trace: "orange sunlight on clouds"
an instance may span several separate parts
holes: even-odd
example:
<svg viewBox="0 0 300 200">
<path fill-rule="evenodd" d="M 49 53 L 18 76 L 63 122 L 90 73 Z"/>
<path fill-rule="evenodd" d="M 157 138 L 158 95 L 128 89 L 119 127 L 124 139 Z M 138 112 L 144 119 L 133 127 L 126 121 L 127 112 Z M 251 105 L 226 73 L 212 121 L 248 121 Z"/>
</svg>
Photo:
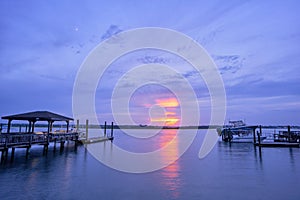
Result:
<svg viewBox="0 0 300 200">
<path fill-rule="evenodd" d="M 155 100 L 158 106 L 165 108 L 165 117 L 163 118 L 153 118 L 152 117 L 151 122 L 161 122 L 168 126 L 178 125 L 180 119 L 177 115 L 177 114 L 174 109 L 175 108 L 179 107 L 179 103 L 176 98 L 168 98 L 164 99 L 157 99 Z"/>
</svg>

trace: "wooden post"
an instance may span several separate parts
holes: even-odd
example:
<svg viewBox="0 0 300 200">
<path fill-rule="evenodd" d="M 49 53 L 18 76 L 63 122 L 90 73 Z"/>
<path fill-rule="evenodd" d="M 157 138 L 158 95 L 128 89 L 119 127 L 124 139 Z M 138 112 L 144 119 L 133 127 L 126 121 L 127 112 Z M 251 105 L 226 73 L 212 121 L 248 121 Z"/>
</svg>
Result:
<svg viewBox="0 0 300 200">
<path fill-rule="evenodd" d="M 36 121 L 33 121 L 32 128 L 32 133 L 34 133 L 34 130 Z"/>
<path fill-rule="evenodd" d="M 111 138 L 113 138 L 113 126 L 114 126 L 112 121 L 111 126 Z"/>
<path fill-rule="evenodd" d="M 262 135 L 262 126 L 260 124 L 259 128 L 260 132 L 259 131 L 261 137 Z"/>
<path fill-rule="evenodd" d="M 25 125 L 25 134 L 27 131 L 27 125 Z"/>
<path fill-rule="evenodd" d="M 19 125 L 19 133 L 21 133 L 21 125 Z"/>
<path fill-rule="evenodd" d="M 256 138 L 255 134 L 256 128 L 253 128 L 253 142 L 255 146 L 256 144 Z"/>
<path fill-rule="evenodd" d="M 260 148 L 261 145 L 261 139 L 260 134 L 261 133 L 257 132 L 258 140 L 258 144 Z"/>
<path fill-rule="evenodd" d="M 65 129 L 67 129 L 66 133 L 70 132 L 69 131 L 69 121 L 65 121 L 67 122 L 67 128 Z"/>
<path fill-rule="evenodd" d="M 76 132 L 80 131 L 79 130 L 79 119 L 77 119 L 76 126 Z"/>
<path fill-rule="evenodd" d="M 53 128 L 53 121 L 50 121 L 50 132 L 52 132 Z"/>
<path fill-rule="evenodd" d="M 31 131 L 31 123 L 33 122 L 29 121 L 28 133 L 32 132 Z"/>
<path fill-rule="evenodd" d="M 88 140 L 88 118 L 86 121 L 86 140 Z"/>
<path fill-rule="evenodd" d="M 48 127 L 47 132 L 49 135 L 50 131 L 50 123 L 52 122 L 48 121 Z"/>
<path fill-rule="evenodd" d="M 10 118 L 8 122 L 7 133 L 10 133 L 11 122 L 12 120 Z"/>
<path fill-rule="evenodd" d="M 291 135 L 290 129 L 290 125 L 288 125 L 288 142 L 290 142 L 290 133 Z"/>
<path fill-rule="evenodd" d="M 107 123 L 105 120 L 104 129 L 104 136 L 106 136 Z"/>
</svg>

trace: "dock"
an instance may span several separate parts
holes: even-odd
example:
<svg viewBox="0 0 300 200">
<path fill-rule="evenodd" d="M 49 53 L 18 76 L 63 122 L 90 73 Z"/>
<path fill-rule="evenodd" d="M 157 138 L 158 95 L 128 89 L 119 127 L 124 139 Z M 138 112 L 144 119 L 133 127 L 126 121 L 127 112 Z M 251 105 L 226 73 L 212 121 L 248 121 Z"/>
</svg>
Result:
<svg viewBox="0 0 300 200">
<path fill-rule="evenodd" d="M 28 157 L 30 149 L 33 145 L 42 145 L 43 147 L 43 154 L 47 154 L 48 150 L 48 147 L 50 143 L 54 143 L 54 149 L 55 151 L 56 144 L 60 142 L 60 150 L 63 151 L 65 142 L 73 141 L 75 144 L 75 148 L 77 147 L 78 141 L 78 133 L 74 132 L 75 133 L 48 133 L 39 134 L 33 133 L 5 133 L 0 134 L 0 144 L 1 158 L 1 162 L 7 160 L 9 150 L 11 150 L 11 161 L 15 160 L 14 159 L 15 149 L 18 148 L 25 148 L 26 150 L 26 157 Z"/>
<path fill-rule="evenodd" d="M 238 136 L 243 139 L 243 135 L 247 135 L 250 137 L 247 137 L 247 142 L 250 142 L 254 144 L 254 146 L 263 147 L 294 147 L 299 148 L 300 146 L 300 134 L 299 127 L 294 126 L 264 126 L 258 125 L 256 126 L 252 126 L 230 127 L 224 127 L 223 130 L 217 130 L 222 137 L 222 140 L 229 143 L 234 142 L 234 136 Z M 286 129 L 286 131 L 279 131 L 279 133 L 275 133 L 273 134 L 273 138 L 272 140 L 268 139 L 268 141 L 262 134 L 262 129 L 269 129 L 278 128 L 282 129 Z M 291 130 L 291 127 L 294 129 L 295 130 Z"/>
<path fill-rule="evenodd" d="M 89 124 L 88 126 L 89 122 L 90 121 L 86 120 L 86 124 L 85 137 L 79 138 L 79 142 L 82 144 L 90 144 L 95 143 L 102 142 L 110 140 L 112 141 L 114 139 L 113 132 L 114 128 L 114 124 L 112 121 L 110 128 L 111 128 L 110 135 L 109 137 L 107 134 L 107 123 L 105 120 L 104 127 L 104 136 L 96 137 L 89 138 L 88 130 Z M 79 127 L 79 120 L 77 120 L 77 127 Z"/>
<path fill-rule="evenodd" d="M 112 140 L 115 138 L 111 137 L 101 136 L 103 137 L 98 137 L 90 138 L 86 139 L 86 138 L 79 139 L 79 142 L 83 144 L 89 144 L 101 142 Z"/>
</svg>

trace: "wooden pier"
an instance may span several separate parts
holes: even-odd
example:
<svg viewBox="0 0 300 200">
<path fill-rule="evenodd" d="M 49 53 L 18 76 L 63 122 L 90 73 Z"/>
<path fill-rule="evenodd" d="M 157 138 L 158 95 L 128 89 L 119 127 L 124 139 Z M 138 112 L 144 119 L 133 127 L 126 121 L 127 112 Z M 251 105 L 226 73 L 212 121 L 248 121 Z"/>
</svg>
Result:
<svg viewBox="0 0 300 200">
<path fill-rule="evenodd" d="M 257 132 L 258 141 L 256 142 L 255 140 L 254 144 L 255 146 L 262 147 L 295 147 L 299 148 L 300 146 L 300 131 L 291 131 L 291 127 L 289 126 L 287 126 L 287 131 L 279 131 L 279 133 L 278 134 L 274 133 L 273 135 L 273 139 L 274 138 L 272 142 L 268 141 L 261 140 L 262 130 L 262 126 L 259 126 L 259 132 Z"/>
<path fill-rule="evenodd" d="M 41 134 L 29 133 L 4 133 L 0 134 L 0 144 L 1 158 L 1 162 L 7 160 L 9 151 L 11 148 L 11 160 L 15 159 L 14 158 L 15 150 L 17 148 L 25 148 L 26 150 L 26 156 L 27 158 L 31 147 L 34 145 L 44 145 L 43 152 L 46 155 L 48 151 L 48 147 L 50 143 L 54 143 L 54 147 L 56 147 L 56 143 L 60 143 L 60 150 L 62 151 L 64 147 L 65 142 L 72 141 L 76 142 L 75 143 L 75 148 L 77 147 L 78 139 L 78 133 L 45 133 Z"/>
<path fill-rule="evenodd" d="M 104 136 L 98 137 L 89 138 L 88 133 L 89 126 L 88 124 L 88 120 L 86 120 L 85 129 L 85 137 L 80 136 L 79 131 L 79 120 L 77 120 L 76 130 L 74 133 L 73 131 L 69 132 L 69 122 L 73 118 L 66 117 L 61 115 L 46 111 L 38 111 L 34 112 L 24 113 L 20 114 L 1 117 L 8 120 L 7 129 L 7 133 L 2 133 L 2 123 L 0 129 L 0 144 L 1 158 L 1 162 L 7 160 L 9 150 L 11 150 L 11 160 L 13 160 L 16 148 L 26 148 L 26 157 L 28 157 L 29 152 L 32 145 L 43 145 L 44 149 L 43 153 L 47 155 L 49 143 L 54 143 L 54 151 L 55 151 L 57 143 L 60 143 L 60 150 L 63 151 L 65 142 L 74 141 L 76 149 L 78 143 L 87 144 L 105 141 L 114 139 L 113 134 L 113 129 L 114 125 L 112 121 L 111 126 L 110 136 L 107 135 L 106 124 L 105 121 L 104 128 Z M 26 124 L 26 131 L 21 133 L 21 127 L 19 128 L 19 132 L 11 132 L 12 120 L 19 120 L 24 121 L 24 120 L 29 122 L 28 127 Z M 36 121 L 43 121 L 48 122 L 47 131 L 45 132 L 34 132 Z M 57 121 L 61 121 L 66 122 L 66 130 L 52 131 L 53 127 L 53 123 Z"/>
<path fill-rule="evenodd" d="M 6 133 L 0 133 L 0 151 L 2 152 L 1 157 L 1 161 L 6 160 L 8 156 L 9 149 L 11 149 L 11 160 L 14 160 L 15 148 L 26 148 L 26 158 L 32 145 L 44 145 L 44 153 L 47 153 L 49 144 L 53 142 L 56 147 L 56 143 L 60 143 L 61 151 L 64 147 L 64 143 L 67 141 L 74 141 L 76 147 L 79 135 L 79 134 L 75 132 L 69 132 L 69 121 L 73 120 L 72 118 L 63 116 L 58 114 L 47 111 L 34 111 L 36 112 L 31 112 L 12 115 L 2 117 L 2 119 L 8 120 L 7 130 Z M 16 132 L 11 132 L 12 120 L 24 121 L 28 121 L 28 129 L 24 132 L 14 133 Z M 61 121 L 66 122 L 66 130 L 63 132 L 52 132 L 53 123 L 57 121 Z M 47 130 L 48 131 L 35 133 L 35 124 L 39 121 L 43 121 L 48 123 Z"/>
</svg>

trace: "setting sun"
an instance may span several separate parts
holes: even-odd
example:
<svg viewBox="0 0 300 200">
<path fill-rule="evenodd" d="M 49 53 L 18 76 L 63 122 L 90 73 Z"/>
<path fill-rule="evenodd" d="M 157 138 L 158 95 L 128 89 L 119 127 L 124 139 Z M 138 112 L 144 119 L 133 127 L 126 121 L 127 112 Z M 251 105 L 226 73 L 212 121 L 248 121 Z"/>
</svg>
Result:
<svg viewBox="0 0 300 200">
<path fill-rule="evenodd" d="M 177 114 L 176 109 L 177 108 L 179 107 L 179 104 L 176 98 L 166 98 L 162 99 L 156 99 L 155 101 L 157 105 L 163 108 L 164 108 L 165 112 L 164 113 L 164 117 L 157 117 L 151 118 L 151 122 L 161 123 L 168 126 L 178 125 L 180 119 Z"/>
</svg>

